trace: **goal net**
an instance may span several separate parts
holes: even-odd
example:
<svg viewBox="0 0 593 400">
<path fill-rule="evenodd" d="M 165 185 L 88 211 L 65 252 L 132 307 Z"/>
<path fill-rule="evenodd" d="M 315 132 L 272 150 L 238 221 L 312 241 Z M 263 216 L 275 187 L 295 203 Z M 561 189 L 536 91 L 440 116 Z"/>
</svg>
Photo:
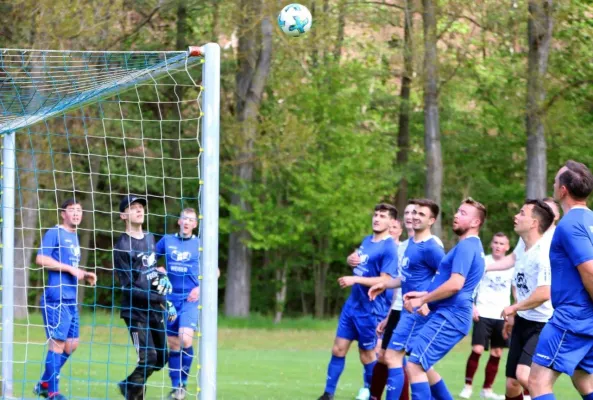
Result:
<svg viewBox="0 0 593 400">
<path fill-rule="evenodd" d="M 133 195 L 147 200 L 143 230 L 155 235 L 156 241 L 163 235 L 179 232 L 178 219 L 182 210 L 188 208 L 197 210 L 198 225 L 194 232 L 198 239 L 200 297 L 195 306 L 200 314 L 194 337 L 193 363 L 187 374 L 186 398 L 214 399 L 216 395 L 216 362 L 218 209 L 219 83 L 220 49 L 215 43 L 181 52 L 110 52 L 22 50 L 0 49 L 0 133 L 2 137 L 2 252 L 1 272 L 2 390 L 3 398 L 37 398 L 33 392 L 44 374 L 52 341 L 46 335 L 55 335 L 66 315 L 62 313 L 48 317 L 43 302 L 44 292 L 50 285 L 50 269 L 36 262 L 43 236 L 62 222 L 61 204 L 71 197 L 83 207 L 82 220 L 75 231 L 79 243 L 70 250 L 82 269 L 97 274 L 96 286 L 81 279 L 73 296 L 79 316 L 79 335 L 70 326 L 66 337 L 79 336 L 79 345 L 59 371 L 59 392 L 68 398 L 122 398 L 117 384 L 134 370 L 138 362 L 137 347 L 120 315 L 122 300 L 122 287 L 114 266 L 114 245 L 126 228 L 120 216 L 120 202 L 124 196 Z M 166 398 L 172 389 L 168 365 L 148 378 L 145 398 Z M 167 258 L 161 257 L 157 265 L 165 266 Z M 62 297 L 69 289 L 57 287 Z"/>
</svg>

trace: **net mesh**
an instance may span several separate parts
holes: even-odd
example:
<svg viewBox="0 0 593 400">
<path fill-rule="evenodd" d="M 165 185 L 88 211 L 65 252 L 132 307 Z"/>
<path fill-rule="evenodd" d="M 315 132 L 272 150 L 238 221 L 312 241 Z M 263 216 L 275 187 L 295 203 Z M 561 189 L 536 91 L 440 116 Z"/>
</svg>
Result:
<svg viewBox="0 0 593 400">
<path fill-rule="evenodd" d="M 78 290 L 78 308 L 80 312 L 80 345 L 61 370 L 59 391 L 69 398 L 116 398 L 120 396 L 116 383 L 125 378 L 136 365 L 137 355 L 127 330 L 119 315 L 121 291 L 113 266 L 113 246 L 125 228 L 119 213 L 119 203 L 123 195 L 134 194 L 147 198 L 148 204 L 144 229 L 156 235 L 176 232 L 180 209 L 194 207 L 200 215 L 201 179 L 200 171 L 201 99 L 201 58 L 188 56 L 187 52 L 75 52 L 12 50 L 0 50 L 0 134 L 14 133 L 16 153 L 14 297 L 13 396 L 19 398 L 33 398 L 32 390 L 43 372 L 48 343 L 45 333 L 40 302 L 48 276 L 47 270 L 37 265 L 35 259 L 43 234 L 60 222 L 59 206 L 65 198 L 75 197 L 84 207 L 83 221 L 77 229 L 81 253 L 80 265 L 98 275 L 97 285 L 91 288 L 81 281 Z M 149 378 L 147 398 L 162 398 L 168 394 L 171 385 L 166 368 Z M 188 397 L 197 394 L 198 362 L 194 361 L 188 384 Z"/>
</svg>

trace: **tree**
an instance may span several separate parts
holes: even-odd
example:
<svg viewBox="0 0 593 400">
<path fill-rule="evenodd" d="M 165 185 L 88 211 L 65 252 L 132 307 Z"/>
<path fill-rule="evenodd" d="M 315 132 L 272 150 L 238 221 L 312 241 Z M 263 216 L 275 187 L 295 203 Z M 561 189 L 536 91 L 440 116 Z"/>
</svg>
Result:
<svg viewBox="0 0 593 400">
<path fill-rule="evenodd" d="M 272 52 L 272 25 L 268 16 L 261 17 L 258 23 L 254 24 L 263 13 L 264 0 L 241 0 L 242 19 L 239 29 L 238 67 L 236 77 L 236 113 L 241 133 L 239 149 L 236 159 L 237 164 L 233 171 L 233 179 L 237 189 L 231 195 L 230 206 L 242 212 L 249 212 L 249 204 L 242 195 L 241 189 L 246 189 L 253 181 L 253 148 L 257 133 L 257 120 L 263 92 L 270 69 Z M 227 281 L 225 292 L 225 314 L 231 316 L 245 316 L 249 315 L 251 282 L 251 252 L 248 246 L 250 234 L 238 219 L 231 219 L 232 230 L 229 237 Z"/>
<path fill-rule="evenodd" d="M 526 119 L 527 143 L 527 169 L 526 194 L 528 198 L 541 198 L 546 196 L 547 188 L 547 165 L 546 142 L 544 126 L 545 112 L 544 103 L 546 95 L 544 80 L 547 70 L 553 24 L 552 9 L 552 0 L 531 0 L 528 5 L 529 12 L 528 27 L 528 42 L 529 46 L 527 80 L 527 96 Z"/>
<path fill-rule="evenodd" d="M 438 66 L 436 20 L 436 0 L 423 0 L 424 50 L 424 118 L 426 169 L 426 178 L 425 195 L 439 204 L 441 203 L 443 174 L 443 163 L 440 136 L 438 100 Z M 441 235 L 441 218 L 433 225 L 433 232 L 437 235 Z"/>
</svg>

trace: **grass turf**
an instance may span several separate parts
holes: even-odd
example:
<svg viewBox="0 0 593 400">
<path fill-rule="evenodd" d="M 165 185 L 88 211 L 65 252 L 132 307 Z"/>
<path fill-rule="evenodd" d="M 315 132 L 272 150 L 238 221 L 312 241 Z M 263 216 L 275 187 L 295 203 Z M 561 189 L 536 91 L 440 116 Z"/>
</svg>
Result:
<svg viewBox="0 0 593 400">
<path fill-rule="evenodd" d="M 322 393 L 336 321 L 317 321 L 309 318 L 285 321 L 278 325 L 263 317 L 255 316 L 248 320 L 220 318 L 219 323 L 218 377 L 218 399 L 232 400 L 263 399 L 315 399 Z M 62 370 L 60 382 L 61 393 L 72 399 L 87 399 L 92 398 L 113 399 L 121 398 L 116 386 L 133 368 L 137 358 L 120 317 L 97 313 L 83 315 L 81 321 L 81 345 Z M 45 338 L 39 315 L 32 315 L 28 322 L 15 324 L 14 369 L 14 396 L 20 398 L 32 398 L 32 389 L 42 370 L 45 350 Z M 463 387 L 465 366 L 470 349 L 467 337 L 436 366 L 455 398 Z M 361 386 L 362 371 L 355 343 L 348 357 L 335 399 L 340 400 L 353 399 Z M 150 377 L 147 398 L 152 399 L 167 398 L 169 379 L 166 369 Z M 568 400 L 581 398 L 564 375 L 555 386 L 557 399 Z M 473 399 L 478 399 L 484 369 L 488 355 L 483 355 L 475 380 Z M 494 387 L 495 392 L 504 394 L 504 374 L 505 352 Z M 188 386 L 191 398 L 195 398 L 197 384 L 195 379 L 191 379 Z M 194 364 L 192 375 L 198 374 Z"/>
</svg>

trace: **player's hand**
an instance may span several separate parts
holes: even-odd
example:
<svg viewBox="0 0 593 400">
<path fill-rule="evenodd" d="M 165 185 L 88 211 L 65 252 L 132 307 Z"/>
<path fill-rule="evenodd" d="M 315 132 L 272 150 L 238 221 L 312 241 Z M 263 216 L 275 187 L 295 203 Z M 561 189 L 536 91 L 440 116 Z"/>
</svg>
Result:
<svg viewBox="0 0 593 400">
<path fill-rule="evenodd" d="M 355 280 L 356 277 L 352 276 L 343 276 L 338 279 L 338 282 L 341 288 L 345 288 L 353 285 L 356 283 Z"/>
<path fill-rule="evenodd" d="M 200 287 L 198 286 L 193 289 L 192 290 L 188 296 L 187 299 L 188 302 L 196 302 L 199 300 L 200 292 Z"/>
<path fill-rule="evenodd" d="M 478 322 L 480 317 L 479 312 L 476 306 L 474 304 L 473 309 L 473 321 Z"/>
<path fill-rule="evenodd" d="M 171 293 L 172 291 L 172 287 L 171 283 L 169 279 L 166 275 L 159 273 L 157 277 L 152 281 L 152 285 L 159 295 L 167 295 Z"/>
<path fill-rule="evenodd" d="M 359 256 L 357 252 L 355 251 L 347 257 L 347 264 L 353 268 L 359 265 L 361 261 Z"/>
<path fill-rule="evenodd" d="M 71 267 L 70 271 L 71 275 L 72 275 L 78 279 L 76 280 L 83 280 L 85 277 L 85 271 L 79 268 L 75 267 Z"/>
<path fill-rule="evenodd" d="M 430 310 L 427 304 L 423 304 L 417 311 L 417 313 L 424 317 L 428 316 L 428 315 L 430 312 Z"/>
<path fill-rule="evenodd" d="M 381 294 L 386 290 L 386 284 L 383 282 L 376 284 L 369 288 L 368 293 L 370 300 L 374 300 Z"/>
<path fill-rule="evenodd" d="M 386 318 L 383 320 L 377 325 L 376 329 L 376 333 L 378 337 L 382 336 L 382 335 L 384 332 L 387 322 L 388 319 Z"/>
<path fill-rule="evenodd" d="M 421 292 L 413 291 L 408 293 L 404 295 L 404 308 L 413 314 L 414 310 L 420 307 L 424 304 L 422 298 L 427 292 Z"/>
<path fill-rule="evenodd" d="M 169 322 L 174 322 L 177 317 L 177 311 L 172 302 L 167 300 L 163 306 L 161 303 L 162 308 L 167 312 L 167 318 Z"/>
<path fill-rule="evenodd" d="M 515 316 L 517 311 L 515 307 L 515 305 L 511 305 L 504 308 L 501 314 L 501 317 L 505 320 L 506 320 L 510 317 L 514 317 Z"/>
<path fill-rule="evenodd" d="M 507 340 L 510 338 L 514 324 L 514 317 L 508 317 L 506 321 L 504 323 L 502 334 L 504 339 Z"/>
<path fill-rule="evenodd" d="M 85 274 L 84 279 L 88 282 L 90 286 L 95 286 L 97 281 L 97 276 L 95 273 L 86 271 Z"/>
</svg>

